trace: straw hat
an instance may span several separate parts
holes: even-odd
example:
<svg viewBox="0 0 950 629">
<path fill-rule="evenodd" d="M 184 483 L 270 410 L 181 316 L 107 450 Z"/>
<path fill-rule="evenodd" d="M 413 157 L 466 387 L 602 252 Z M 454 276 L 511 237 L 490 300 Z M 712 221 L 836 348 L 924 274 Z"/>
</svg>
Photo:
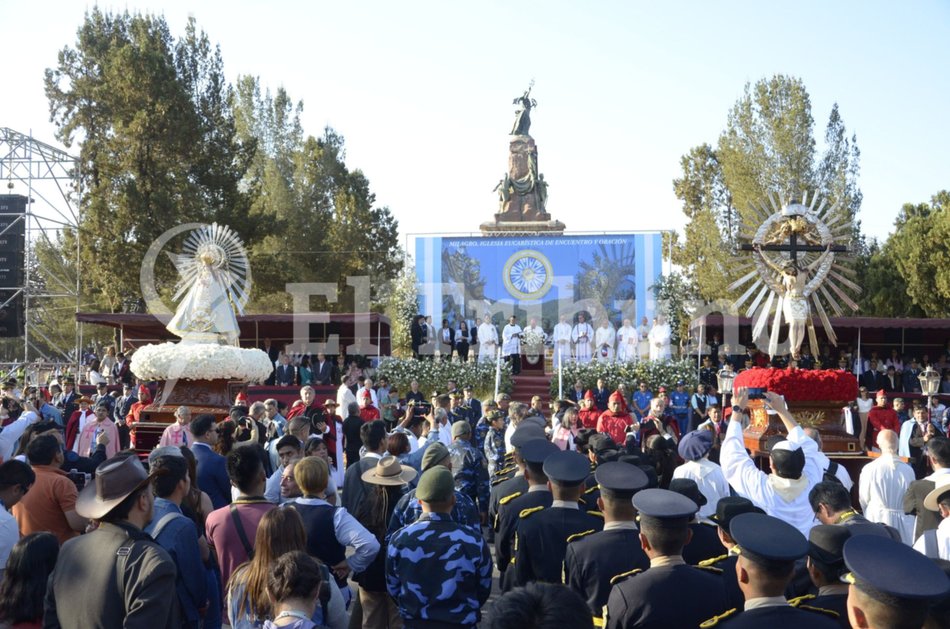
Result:
<svg viewBox="0 0 950 629">
<path fill-rule="evenodd" d="M 417 474 L 416 470 L 412 467 L 400 464 L 397 458 L 390 455 L 381 458 L 375 467 L 364 472 L 361 477 L 364 482 L 379 485 L 393 486 L 406 484 L 415 478 Z"/>
<path fill-rule="evenodd" d="M 935 480 L 935 488 L 928 493 L 924 500 L 924 507 L 932 511 L 939 511 L 938 500 L 943 493 L 950 491 L 950 475 L 943 474 L 938 476 Z"/>
<path fill-rule="evenodd" d="M 90 519 L 100 519 L 133 493 L 149 482 L 150 478 L 138 458 L 134 456 L 116 458 L 105 462 L 96 470 L 95 483 L 90 483 L 80 492 L 76 501 L 75 510 L 80 516 Z"/>
</svg>

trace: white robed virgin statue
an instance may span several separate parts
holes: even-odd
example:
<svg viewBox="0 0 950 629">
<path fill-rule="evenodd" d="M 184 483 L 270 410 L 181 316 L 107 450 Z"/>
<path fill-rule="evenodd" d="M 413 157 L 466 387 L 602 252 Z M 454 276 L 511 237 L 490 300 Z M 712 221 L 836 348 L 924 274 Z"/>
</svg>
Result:
<svg viewBox="0 0 950 629">
<path fill-rule="evenodd" d="M 243 314 L 243 307 L 248 301 L 250 285 L 250 273 L 248 261 L 240 238 L 226 226 L 212 224 L 193 231 L 184 243 L 183 252 L 173 259 L 181 277 L 173 298 L 180 301 L 174 316 L 166 326 L 168 330 L 181 338 L 183 343 L 217 343 L 223 345 L 238 345 L 239 329 L 235 313 Z"/>
</svg>

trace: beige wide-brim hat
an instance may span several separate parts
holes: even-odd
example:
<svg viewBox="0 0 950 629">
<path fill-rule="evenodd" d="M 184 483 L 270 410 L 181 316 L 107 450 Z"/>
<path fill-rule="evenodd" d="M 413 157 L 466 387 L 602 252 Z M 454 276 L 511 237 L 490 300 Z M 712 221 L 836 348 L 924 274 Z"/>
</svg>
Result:
<svg viewBox="0 0 950 629">
<path fill-rule="evenodd" d="M 150 478 L 137 456 L 129 456 L 106 461 L 96 470 L 95 482 L 87 485 L 79 494 L 76 501 L 75 510 L 81 517 L 98 520 L 106 515 L 126 498 L 149 482 Z"/>
<path fill-rule="evenodd" d="M 950 491 L 950 474 L 940 474 L 935 480 L 935 488 L 930 492 L 926 496 L 923 503 L 925 508 L 932 511 L 939 511 L 938 500 L 943 493 Z"/>
<path fill-rule="evenodd" d="M 397 458 L 390 455 L 381 458 L 375 467 L 364 472 L 361 477 L 364 482 L 379 485 L 393 486 L 406 484 L 414 479 L 417 474 L 416 470 L 412 467 L 400 464 Z"/>
</svg>

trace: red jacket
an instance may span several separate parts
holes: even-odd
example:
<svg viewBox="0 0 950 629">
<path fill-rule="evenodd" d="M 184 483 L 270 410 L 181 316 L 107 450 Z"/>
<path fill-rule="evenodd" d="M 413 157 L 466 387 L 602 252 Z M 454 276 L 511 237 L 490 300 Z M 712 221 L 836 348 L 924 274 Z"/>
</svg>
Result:
<svg viewBox="0 0 950 629">
<path fill-rule="evenodd" d="M 601 412 L 595 408 L 591 408 L 589 409 L 583 409 L 578 412 L 578 419 L 584 428 L 595 429 L 597 426 L 599 417 L 601 416 Z"/>
<path fill-rule="evenodd" d="M 625 413 L 615 414 L 609 410 L 602 413 L 597 421 L 596 430 L 610 436 L 616 444 L 623 445 L 626 441 L 626 428 L 631 425 L 633 421 L 630 415 Z"/>
<path fill-rule="evenodd" d="M 375 420 L 380 419 L 380 413 L 378 409 L 374 406 L 369 406 L 360 408 L 360 416 L 364 422 L 369 422 Z"/>
<path fill-rule="evenodd" d="M 883 430 L 888 429 L 900 433 L 900 421 L 896 412 L 890 407 L 883 407 L 875 406 L 870 410 L 868 414 L 866 436 L 866 447 L 868 451 L 873 447 L 877 447 L 877 436 Z"/>
</svg>

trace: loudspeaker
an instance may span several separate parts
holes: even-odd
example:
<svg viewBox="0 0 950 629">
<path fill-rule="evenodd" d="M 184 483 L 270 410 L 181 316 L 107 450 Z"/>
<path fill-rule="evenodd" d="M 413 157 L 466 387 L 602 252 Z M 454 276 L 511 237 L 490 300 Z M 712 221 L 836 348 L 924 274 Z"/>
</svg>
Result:
<svg viewBox="0 0 950 629">
<path fill-rule="evenodd" d="M 22 337 L 24 333 L 24 308 L 23 295 L 19 294 L 5 306 L 0 309 L 0 338 Z M 0 291 L 0 304 L 3 304 L 16 291 Z"/>
</svg>

